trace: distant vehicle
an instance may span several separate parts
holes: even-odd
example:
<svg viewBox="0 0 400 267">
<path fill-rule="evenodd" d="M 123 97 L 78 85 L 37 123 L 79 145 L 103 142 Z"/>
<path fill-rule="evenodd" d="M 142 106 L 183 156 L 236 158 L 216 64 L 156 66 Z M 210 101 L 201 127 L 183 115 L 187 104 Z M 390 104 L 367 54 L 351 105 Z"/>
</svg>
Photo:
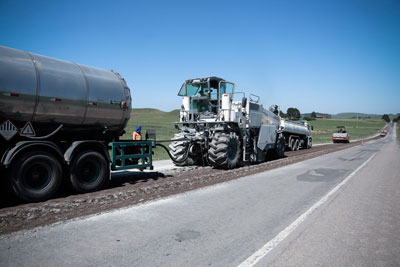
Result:
<svg viewBox="0 0 400 267">
<path fill-rule="evenodd" d="M 380 131 L 380 136 L 385 137 L 387 134 L 387 130 L 384 130 Z"/>
<path fill-rule="evenodd" d="M 350 137 L 346 130 L 345 131 L 345 126 L 337 126 L 338 129 L 337 132 L 333 133 L 332 138 L 333 143 L 338 143 L 342 142 L 345 143 L 349 143 L 350 141 Z"/>
</svg>

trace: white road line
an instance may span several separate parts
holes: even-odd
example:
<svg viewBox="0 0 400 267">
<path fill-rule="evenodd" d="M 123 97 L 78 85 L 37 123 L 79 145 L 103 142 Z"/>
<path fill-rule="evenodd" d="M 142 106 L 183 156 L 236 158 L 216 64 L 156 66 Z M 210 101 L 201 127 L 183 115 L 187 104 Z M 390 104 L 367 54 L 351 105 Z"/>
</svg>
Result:
<svg viewBox="0 0 400 267">
<path fill-rule="evenodd" d="M 294 221 L 271 240 L 240 264 L 238 267 L 251 267 L 256 264 L 277 246 L 303 222 L 317 209 L 322 205 L 345 184 L 362 168 L 377 154 L 375 152 L 373 155 L 354 171 L 316 203 Z"/>
</svg>

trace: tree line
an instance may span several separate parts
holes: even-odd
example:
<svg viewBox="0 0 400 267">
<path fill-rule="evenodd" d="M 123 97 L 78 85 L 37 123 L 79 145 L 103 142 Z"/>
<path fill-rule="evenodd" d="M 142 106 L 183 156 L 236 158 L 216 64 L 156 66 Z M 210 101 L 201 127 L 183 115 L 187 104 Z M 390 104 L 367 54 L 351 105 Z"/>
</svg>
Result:
<svg viewBox="0 0 400 267">
<path fill-rule="evenodd" d="M 388 114 L 384 114 L 382 117 L 382 119 L 386 121 L 386 122 L 390 122 L 390 116 L 389 118 Z M 398 116 L 396 117 L 393 118 L 393 122 L 400 122 L 400 113 L 395 114 Z"/>
<path fill-rule="evenodd" d="M 300 120 L 302 116 L 301 117 L 301 113 L 298 108 L 291 107 L 289 108 L 288 108 L 286 113 L 280 111 L 280 117 L 285 118 L 291 120 Z M 317 115 L 315 111 L 314 111 L 309 115 L 311 116 L 304 116 L 303 119 L 309 121 L 315 120 L 317 117 Z"/>
</svg>

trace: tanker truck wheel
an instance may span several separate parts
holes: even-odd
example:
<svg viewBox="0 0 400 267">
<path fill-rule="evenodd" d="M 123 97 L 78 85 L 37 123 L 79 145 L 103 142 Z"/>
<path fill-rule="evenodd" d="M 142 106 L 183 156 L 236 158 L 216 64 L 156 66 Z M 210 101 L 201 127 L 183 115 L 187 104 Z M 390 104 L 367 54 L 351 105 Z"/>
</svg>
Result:
<svg viewBox="0 0 400 267">
<path fill-rule="evenodd" d="M 300 147 L 300 144 L 299 139 L 296 139 L 294 145 L 294 151 L 298 151 Z"/>
<path fill-rule="evenodd" d="M 195 155 L 191 155 L 189 154 L 186 160 L 182 161 L 187 152 L 187 148 L 188 150 L 189 148 L 187 145 L 188 141 L 173 141 L 169 146 L 170 149 L 170 153 L 174 160 L 179 162 L 175 162 L 173 163 L 177 166 L 189 166 L 197 164 L 199 160 L 199 157 Z M 174 135 L 173 139 L 180 139 L 184 138 L 184 134 L 182 133 L 178 133 Z"/>
<path fill-rule="evenodd" d="M 306 140 L 306 147 L 307 149 L 311 149 L 312 147 L 312 138 L 306 138 L 305 142 Z"/>
<path fill-rule="evenodd" d="M 240 159 L 241 153 L 239 137 L 235 134 L 231 135 L 227 133 L 216 133 L 213 137 L 210 144 L 209 155 L 209 161 L 212 166 L 216 168 L 227 169 L 231 169 L 237 167 L 240 163 Z"/>
<path fill-rule="evenodd" d="M 285 140 L 284 136 L 280 135 L 277 137 L 275 149 L 275 153 L 274 153 L 276 158 L 282 158 L 284 157 L 285 147 Z"/>
<path fill-rule="evenodd" d="M 99 152 L 87 150 L 80 153 L 74 158 L 70 168 L 70 180 L 73 187 L 77 192 L 83 193 L 95 191 L 101 188 L 107 180 L 109 173 L 109 168 L 108 164 L 103 155 L 102 156 Z"/>
<path fill-rule="evenodd" d="M 37 202 L 46 200 L 52 197 L 57 192 L 61 185 L 62 179 L 62 168 L 60 162 L 52 155 L 46 152 L 39 151 L 41 152 L 30 152 L 20 158 L 14 166 L 11 172 L 11 186 L 13 191 L 17 196 L 19 198 L 25 201 L 32 202 Z"/>
<path fill-rule="evenodd" d="M 296 140 L 298 139 L 294 138 L 290 138 L 289 145 L 289 147 L 291 151 L 295 151 L 296 149 Z"/>
</svg>

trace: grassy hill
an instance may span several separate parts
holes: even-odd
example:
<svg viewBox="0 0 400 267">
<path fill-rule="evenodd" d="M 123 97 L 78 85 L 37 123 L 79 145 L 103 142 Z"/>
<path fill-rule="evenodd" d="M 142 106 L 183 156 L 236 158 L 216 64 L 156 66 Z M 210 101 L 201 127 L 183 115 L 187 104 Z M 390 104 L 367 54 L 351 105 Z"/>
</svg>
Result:
<svg viewBox="0 0 400 267">
<path fill-rule="evenodd" d="M 346 112 L 335 114 L 330 114 L 318 112 L 316 112 L 317 117 L 318 116 L 325 116 L 329 118 L 336 119 L 357 119 L 361 120 L 370 119 L 374 120 L 377 119 L 377 120 L 381 119 L 383 114 L 370 114 L 362 113 L 350 112 Z M 304 113 L 300 115 L 303 117 L 311 117 L 311 113 Z M 392 119 L 397 116 L 393 114 L 388 114 L 390 118 L 391 119 Z"/>
<path fill-rule="evenodd" d="M 158 140 L 165 139 L 171 139 L 176 131 L 173 123 L 179 121 L 179 110 L 175 110 L 168 112 L 161 111 L 157 109 L 147 108 L 142 108 L 140 109 L 132 109 L 131 117 L 126 128 L 125 127 L 126 134 L 122 135 L 121 139 L 132 139 L 132 132 L 136 130 L 137 125 L 141 125 L 143 137 L 145 133 L 148 129 L 156 129 L 156 135 Z M 165 151 L 161 148 L 156 148 L 153 160 L 163 159 L 167 159 L 168 157 Z M 165 143 L 166 145 L 169 143 Z"/>
<path fill-rule="evenodd" d="M 365 120 L 343 119 L 317 119 L 308 123 L 314 127 L 313 136 L 313 144 L 331 142 L 332 134 L 334 132 L 337 130 L 336 126 L 345 126 L 350 136 L 350 140 L 365 138 L 374 135 L 386 125 L 384 121 L 380 119 L 374 120 Z"/>
<path fill-rule="evenodd" d="M 382 115 L 376 114 L 370 114 L 360 113 L 349 112 L 345 113 L 339 113 L 335 115 L 332 115 L 332 118 L 337 119 L 375 119 L 381 119 Z"/>
<path fill-rule="evenodd" d="M 166 139 L 171 139 L 177 131 L 174 126 L 174 122 L 179 121 L 179 110 L 175 110 L 168 112 L 161 111 L 157 109 L 147 108 L 143 108 L 141 109 L 133 109 L 127 127 L 125 128 L 126 134 L 120 138 L 123 139 L 131 139 L 132 132 L 136 129 L 137 125 L 142 125 L 143 136 L 148 129 L 156 129 L 157 140 Z M 344 125 L 350 134 L 351 139 L 356 139 L 363 138 L 374 135 L 375 133 L 385 125 L 385 122 L 379 118 L 375 120 L 333 119 L 317 119 L 308 123 L 314 127 L 313 140 L 314 144 L 319 143 L 331 142 L 332 133 L 336 131 L 336 127 L 340 125 Z M 157 148 L 154 155 L 154 160 L 166 159 L 169 157 L 163 149 Z M 342 113 L 346 115 L 351 113 Z M 167 145 L 169 143 L 163 143 Z"/>
<path fill-rule="evenodd" d="M 315 112 L 316 114 L 316 116 L 324 116 L 329 118 L 333 115 L 327 113 Z M 300 115 L 303 117 L 311 117 L 311 114 L 313 113 L 305 113 Z"/>
<path fill-rule="evenodd" d="M 137 125 L 141 125 L 144 132 L 148 129 L 155 129 L 157 133 L 157 139 L 167 139 L 172 137 L 175 132 L 175 129 L 173 123 L 179 120 L 179 110 L 174 110 L 170 112 L 166 112 L 155 109 L 146 108 L 144 109 L 133 109 L 131 113 L 131 117 L 125 130 L 127 133 L 123 137 L 123 139 L 130 138 L 133 131 L 136 129 Z"/>
</svg>

